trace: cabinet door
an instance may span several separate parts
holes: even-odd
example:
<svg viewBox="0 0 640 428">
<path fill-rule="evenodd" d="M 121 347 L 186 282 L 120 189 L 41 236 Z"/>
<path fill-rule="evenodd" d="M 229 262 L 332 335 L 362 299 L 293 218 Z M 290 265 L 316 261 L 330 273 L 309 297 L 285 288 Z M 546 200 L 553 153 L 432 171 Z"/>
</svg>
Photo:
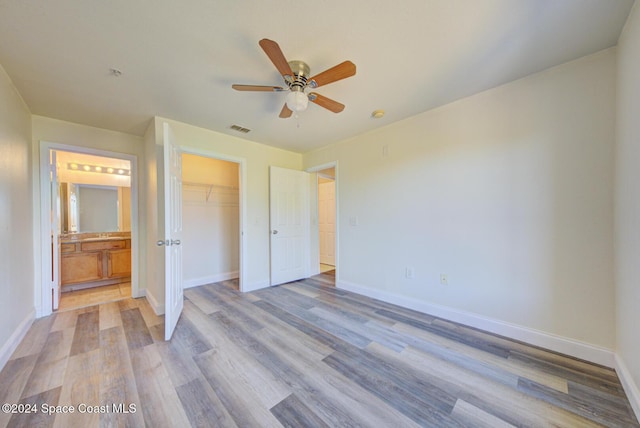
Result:
<svg viewBox="0 0 640 428">
<path fill-rule="evenodd" d="M 131 275 L 131 249 L 124 249 L 122 250 L 112 250 L 108 251 L 108 260 L 107 264 L 108 268 L 108 278 L 123 277 L 127 277 Z"/>
<path fill-rule="evenodd" d="M 61 282 L 63 285 L 67 284 L 98 280 L 102 279 L 103 273 L 103 252 L 87 252 L 85 253 L 77 253 L 63 254 L 61 258 Z"/>
</svg>

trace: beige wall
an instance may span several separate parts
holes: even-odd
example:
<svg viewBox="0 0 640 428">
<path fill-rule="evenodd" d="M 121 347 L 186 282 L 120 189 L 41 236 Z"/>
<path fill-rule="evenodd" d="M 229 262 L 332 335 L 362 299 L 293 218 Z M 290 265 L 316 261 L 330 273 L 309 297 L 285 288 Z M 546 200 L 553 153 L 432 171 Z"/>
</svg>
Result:
<svg viewBox="0 0 640 428">
<path fill-rule="evenodd" d="M 182 178 L 183 182 L 210 184 L 220 186 L 237 187 L 239 184 L 238 167 L 237 163 L 196 155 L 187 154 L 182 155 L 183 163 Z"/>
<path fill-rule="evenodd" d="M 0 65 L 0 300 L 2 306 L 0 310 L 0 369 L 4 366 L 18 340 L 35 316 L 34 303 L 34 255 L 32 221 L 31 128 L 31 113 L 16 90 L 4 69 Z"/>
<path fill-rule="evenodd" d="M 339 285 L 379 297 L 425 309 L 504 332 L 520 331 L 527 340 L 554 341 L 557 337 L 571 339 L 561 345 L 585 344 L 581 348 L 609 358 L 615 346 L 613 274 L 613 157 L 615 126 L 615 50 L 611 49 L 545 71 L 305 155 L 304 168 L 338 160 Z M 414 268 L 415 279 L 405 277 L 406 267 Z M 440 285 L 440 274 L 447 274 L 449 286 Z"/>
<path fill-rule="evenodd" d="M 132 213 L 131 208 L 131 187 L 118 187 L 118 201 L 119 205 L 118 222 L 120 231 L 131 231 L 131 217 Z"/>
<path fill-rule="evenodd" d="M 640 419 L 640 219 L 640 22 L 640 7 L 636 2 L 619 41 L 618 52 L 618 75 L 616 178 L 616 196 L 615 200 L 616 212 L 616 272 L 617 334 L 619 358 L 621 363 L 620 371 L 627 374 L 626 390 L 637 414 Z"/>
</svg>

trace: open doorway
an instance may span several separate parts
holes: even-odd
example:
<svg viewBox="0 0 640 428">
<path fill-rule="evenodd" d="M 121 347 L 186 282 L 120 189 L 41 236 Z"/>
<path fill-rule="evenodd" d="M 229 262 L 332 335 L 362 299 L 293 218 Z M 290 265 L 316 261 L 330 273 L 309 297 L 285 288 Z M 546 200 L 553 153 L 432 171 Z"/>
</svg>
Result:
<svg viewBox="0 0 640 428">
<path fill-rule="evenodd" d="M 330 168 L 317 172 L 318 217 L 319 267 L 321 273 L 326 273 L 331 271 L 335 271 L 336 259 L 335 251 L 336 245 L 336 223 L 335 182 L 335 168 Z"/>
<path fill-rule="evenodd" d="M 196 154 L 182 153 L 182 209 L 184 246 L 183 251 L 183 287 L 187 288 L 224 281 L 236 289 L 240 289 L 241 240 L 240 217 L 240 163 Z"/>
<path fill-rule="evenodd" d="M 339 183 L 337 162 L 336 161 L 308 168 L 307 172 L 314 174 L 315 178 L 312 182 L 312 193 L 316 194 L 311 199 L 312 206 L 311 231 L 311 245 L 310 258 L 312 275 L 321 274 L 317 277 L 329 284 L 335 285 L 339 271 L 339 220 L 338 215 L 339 209 L 338 205 Z"/>
<path fill-rule="evenodd" d="M 137 293 L 137 269 L 133 260 L 137 260 L 137 243 L 135 237 L 137 229 L 137 195 L 135 175 L 135 156 L 126 155 L 41 142 L 41 215 L 43 227 L 42 280 L 42 314 L 46 315 L 52 311 L 74 309 L 127 298 Z"/>
</svg>

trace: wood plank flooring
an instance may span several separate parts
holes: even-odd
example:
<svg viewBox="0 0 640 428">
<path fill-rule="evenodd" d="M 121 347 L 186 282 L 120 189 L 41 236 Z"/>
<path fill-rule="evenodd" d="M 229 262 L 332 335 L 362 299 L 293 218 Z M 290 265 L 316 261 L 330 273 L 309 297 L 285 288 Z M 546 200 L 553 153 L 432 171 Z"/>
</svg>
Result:
<svg viewBox="0 0 640 428">
<path fill-rule="evenodd" d="M 234 280 L 185 290 L 185 307 L 171 342 L 163 342 L 163 318 L 155 316 L 145 299 L 128 299 L 62 312 L 36 321 L 0 375 L 0 403 L 36 404 L 39 413 L 0 413 L 0 427 L 36 427 L 321 427 L 639 427 L 615 371 L 335 288 L 331 271 L 309 279 L 246 294 L 239 293 Z M 75 413 L 44 414 L 42 410 L 65 410 L 48 406 L 74 406 Z"/>
<path fill-rule="evenodd" d="M 131 296 L 131 282 L 115 284 L 70 291 L 62 293 L 59 305 L 59 311 L 64 311 L 100 304 L 100 303 L 116 301 L 125 299 Z"/>
</svg>

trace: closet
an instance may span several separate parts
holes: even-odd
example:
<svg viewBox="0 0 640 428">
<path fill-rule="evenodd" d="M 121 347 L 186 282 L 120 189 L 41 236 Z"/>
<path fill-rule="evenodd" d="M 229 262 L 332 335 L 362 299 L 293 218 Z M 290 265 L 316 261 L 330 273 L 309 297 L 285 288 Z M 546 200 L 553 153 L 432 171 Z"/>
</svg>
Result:
<svg viewBox="0 0 640 428">
<path fill-rule="evenodd" d="M 239 167 L 237 163 L 185 153 L 182 157 L 183 209 L 183 235 L 185 244 L 183 248 L 183 276 L 185 288 L 239 278 L 239 244 L 240 240 L 239 221 Z"/>
</svg>

